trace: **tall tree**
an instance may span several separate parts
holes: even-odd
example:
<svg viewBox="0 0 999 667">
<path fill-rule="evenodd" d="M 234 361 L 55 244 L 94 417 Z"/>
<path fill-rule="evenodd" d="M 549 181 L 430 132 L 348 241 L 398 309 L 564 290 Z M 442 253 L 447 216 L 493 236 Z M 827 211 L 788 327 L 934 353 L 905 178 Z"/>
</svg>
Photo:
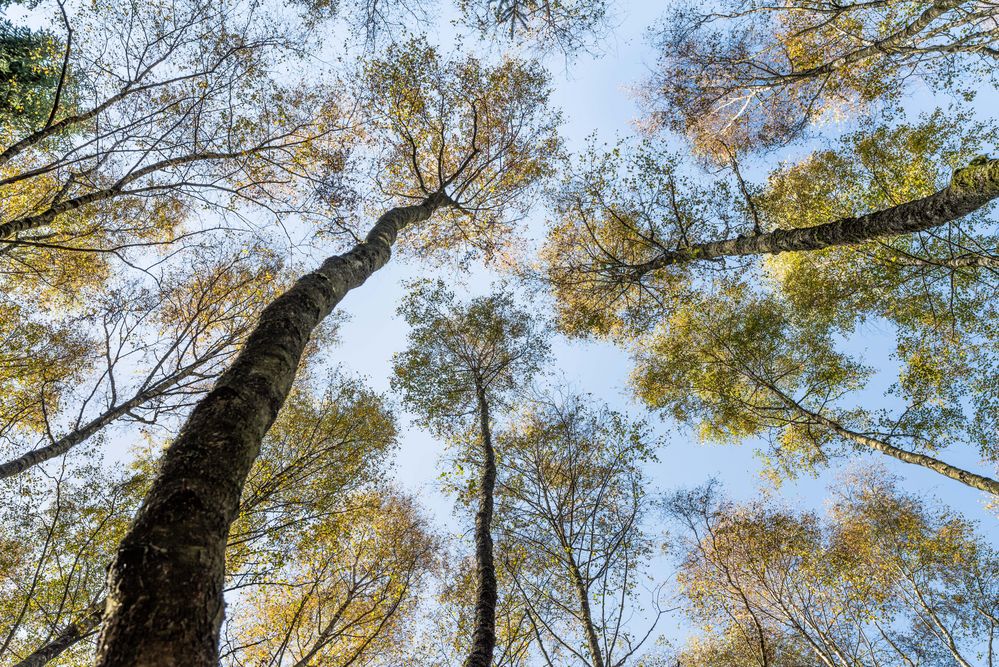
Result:
<svg viewBox="0 0 999 667">
<path fill-rule="evenodd" d="M 994 129 L 935 111 L 914 125 L 869 126 L 842 139 L 837 149 L 817 151 L 807 160 L 772 171 L 766 188 L 739 192 L 741 181 L 701 185 L 685 174 L 679 159 L 648 144 L 640 151 L 591 152 L 585 159 L 582 173 L 571 175 L 558 201 L 563 216 L 554 224 L 545 254 L 563 329 L 578 335 L 597 334 L 634 342 L 636 390 L 649 405 L 699 426 L 707 440 L 738 440 L 752 435 L 781 433 L 774 459 L 780 472 L 793 474 L 801 464 L 820 465 L 838 452 L 867 448 L 925 467 L 992 494 L 999 490 L 993 478 L 948 463 L 938 452 L 953 444 L 976 446 L 984 460 L 994 460 L 995 439 L 988 426 L 996 396 L 991 370 L 994 366 L 994 225 L 984 208 L 950 218 L 957 200 L 986 203 L 999 193 L 995 160 L 972 158 L 979 145 L 994 142 Z M 880 412 L 852 408 L 848 394 L 865 387 L 870 376 L 857 354 L 844 355 L 836 338 L 854 336 L 863 322 L 879 318 L 891 324 L 898 339 L 899 378 L 888 394 L 891 407 Z"/>
<path fill-rule="evenodd" d="M 494 560 L 492 530 L 496 476 L 496 454 L 493 443 L 495 411 L 510 399 L 513 392 L 537 373 L 548 348 L 546 339 L 528 313 L 516 305 L 511 296 L 503 293 L 471 300 L 466 304 L 460 304 L 441 282 L 420 285 L 400 310 L 411 327 L 409 347 L 396 358 L 393 384 L 403 392 L 404 400 L 426 424 L 439 434 L 452 435 L 473 429 L 478 452 L 474 459 L 479 472 L 475 488 L 476 513 L 475 518 L 476 601 L 470 646 L 463 663 L 467 667 L 488 667 L 492 664 L 496 638 L 497 574 Z M 470 417 L 478 426 L 469 424 Z"/>
<path fill-rule="evenodd" d="M 226 550 L 227 572 L 225 591 L 262 604 L 236 604 L 227 620 L 225 652 L 227 662 L 242 660 L 258 639 L 265 643 L 289 634 L 312 635 L 319 651 L 334 641 L 346 641 L 355 660 L 369 660 L 373 648 L 384 644 L 387 629 L 402 623 L 428 564 L 426 549 L 431 542 L 409 501 L 383 487 L 389 451 L 395 446 L 396 426 L 381 397 L 339 372 L 300 381 L 268 437 L 252 470 Z M 15 556 L 4 563 L 3 582 L 13 627 L 2 627 L 14 635 L 7 654 L 20 665 L 38 667 L 61 656 L 90 665 L 106 597 L 106 567 L 158 465 L 159 440 L 151 438 L 150 445 L 135 453 L 131 471 L 108 470 L 91 445 L 69 452 L 53 475 L 37 467 L 3 483 L 10 510 L 3 539 Z M 364 544 L 380 546 L 383 561 L 365 577 L 358 570 L 354 588 L 341 586 L 352 558 L 356 564 L 370 557 Z M 329 608 L 349 610 L 355 621 L 324 634 L 321 625 Z M 277 614 L 293 602 L 318 611 L 308 619 Z M 265 627 L 266 607 L 276 612 Z M 350 643 L 355 629 L 365 640 Z M 307 590 L 298 584 L 310 581 L 315 585 Z M 399 559 L 387 557 L 398 547 Z M 412 585 L 396 586 L 405 577 Z"/>
<path fill-rule="evenodd" d="M 557 145 L 553 120 L 546 109 L 547 87 L 539 69 L 509 61 L 491 69 L 472 59 L 446 64 L 431 49 L 419 48 L 406 56 L 371 67 L 374 109 L 393 159 L 387 169 L 394 193 L 417 203 L 388 209 L 353 250 L 329 258 L 265 308 L 237 358 L 195 409 L 164 456 L 163 464 L 111 567 L 108 606 L 98 654 L 98 665 L 216 665 L 218 634 L 223 612 L 224 549 L 245 481 L 266 433 L 287 396 L 310 334 L 344 296 L 387 262 L 396 237 L 408 227 L 446 247 L 459 233 L 480 242 L 478 224 L 493 232 L 509 203 L 526 205 L 524 195 L 546 171 L 550 153 Z M 420 225 L 440 210 L 445 213 L 437 224 Z"/>
<path fill-rule="evenodd" d="M 589 397 L 576 396 L 563 400 L 531 403 L 517 414 L 510 429 L 497 440 L 500 451 L 497 522 L 500 538 L 505 544 L 504 564 L 525 606 L 538 651 L 548 666 L 570 661 L 594 667 L 618 667 L 632 660 L 652 633 L 663 610 L 655 599 L 652 626 L 636 635 L 629 623 L 635 615 L 642 567 L 650 555 L 652 546 L 642 526 L 647 501 L 641 467 L 654 456 L 647 428 L 605 408 L 589 406 Z"/>
</svg>

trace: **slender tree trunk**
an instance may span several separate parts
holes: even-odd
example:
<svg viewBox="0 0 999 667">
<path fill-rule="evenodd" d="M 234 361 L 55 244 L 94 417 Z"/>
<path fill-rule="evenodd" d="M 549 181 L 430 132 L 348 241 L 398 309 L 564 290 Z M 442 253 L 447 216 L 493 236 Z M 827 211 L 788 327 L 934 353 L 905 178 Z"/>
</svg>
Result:
<svg viewBox="0 0 999 667">
<path fill-rule="evenodd" d="M 479 385 L 477 392 L 483 460 L 479 484 L 479 508 L 476 515 L 475 542 L 477 573 L 477 593 L 472 643 L 469 654 L 464 663 L 464 667 L 491 667 L 495 645 L 495 617 L 498 594 L 491 533 L 496 475 L 496 467 L 491 435 L 489 408 L 484 389 Z"/>
<path fill-rule="evenodd" d="M 45 226 L 53 222 L 61 214 L 76 210 L 97 202 L 118 197 L 128 193 L 123 190 L 127 185 L 148 175 L 174 167 L 204 161 L 235 159 L 261 151 L 257 149 L 248 149 L 229 153 L 213 152 L 198 153 L 162 160 L 133 171 L 109 187 L 53 204 L 48 208 L 39 213 L 14 219 L 0 224 L 0 240 L 9 238 L 19 233 Z M 0 185 L 16 182 L 45 172 L 47 170 L 34 170 L 38 173 L 27 172 L 9 177 L 0 181 Z M 164 189 L 161 185 L 152 189 Z"/>
<path fill-rule="evenodd" d="M 834 421 L 799 408 L 809 416 L 844 438 L 862 446 L 875 450 L 904 462 L 924 467 L 966 485 L 994 495 L 999 496 L 999 481 L 960 468 L 933 457 L 899 448 L 876 438 L 869 437 L 846 428 Z"/>
<path fill-rule="evenodd" d="M 846 218 L 811 227 L 775 230 L 771 232 L 691 245 L 662 253 L 648 262 L 628 268 L 625 272 L 635 278 L 667 266 L 699 260 L 717 259 L 722 257 L 771 254 L 793 251 L 805 251 L 858 244 L 875 239 L 909 234 L 933 228 L 960 218 L 981 208 L 999 196 L 999 160 L 991 159 L 960 169 L 947 187 L 927 197 L 854 218 Z"/>
<path fill-rule="evenodd" d="M 356 288 L 389 260 L 393 244 L 403 227 L 428 219 L 436 209 L 453 203 L 441 192 L 417 205 L 392 209 L 380 217 L 365 239 L 346 254 L 330 257 L 315 271 L 304 276 L 263 310 L 257 325 L 230 368 L 217 381 L 212 391 L 196 405 L 175 441 L 164 454 L 160 469 L 108 571 L 108 602 L 96 658 L 98 667 L 217 667 L 219 630 L 223 615 L 224 554 L 230 525 L 237 515 L 242 489 L 262 441 L 288 394 L 310 334 L 350 290 Z"/>
<path fill-rule="evenodd" d="M 999 496 L 999 480 L 979 475 L 947 463 L 939 459 L 923 454 L 907 451 L 883 441 L 852 430 L 835 421 L 808 409 L 781 391 L 774 384 L 762 382 L 790 408 L 806 418 L 829 429 L 838 435 L 863 447 L 875 450 L 904 462 L 924 467 L 968 486 L 994 495 Z"/>
<path fill-rule="evenodd" d="M 580 607 L 582 624 L 592 662 L 592 667 L 604 667 L 604 660 L 596 630 L 592 617 L 588 589 L 583 580 L 582 575 L 574 559 L 569 555 L 569 561 L 570 577 L 577 596 L 577 600 Z"/>
<path fill-rule="evenodd" d="M 89 438 L 106 426 L 130 411 L 161 395 L 180 382 L 196 370 L 197 365 L 193 365 L 176 375 L 168 378 L 147 389 L 136 394 L 129 400 L 112 407 L 86 424 L 43 447 L 37 448 L 4 463 L 0 464 L 0 479 L 6 479 L 22 472 L 29 468 L 62 455 Z"/>
<path fill-rule="evenodd" d="M 69 648 L 96 631 L 101 619 L 105 606 L 105 600 L 101 599 L 85 611 L 81 619 L 67 625 L 55 637 L 13 666 L 14 667 L 41 667 L 61 654 Z"/>
</svg>

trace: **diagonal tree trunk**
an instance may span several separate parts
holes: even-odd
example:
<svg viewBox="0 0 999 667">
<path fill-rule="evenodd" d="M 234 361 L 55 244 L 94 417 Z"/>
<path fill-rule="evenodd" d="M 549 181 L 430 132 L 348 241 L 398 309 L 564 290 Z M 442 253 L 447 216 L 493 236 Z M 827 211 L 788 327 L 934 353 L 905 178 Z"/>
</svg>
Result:
<svg viewBox="0 0 999 667">
<path fill-rule="evenodd" d="M 479 508 L 476 515 L 475 542 L 477 573 L 477 588 L 472 645 L 463 667 L 491 667 L 496 641 L 495 618 L 498 595 L 497 581 L 493 555 L 493 543 L 491 534 L 496 476 L 496 466 L 491 434 L 489 408 L 484 389 L 479 385 L 477 389 L 478 408 L 480 423 L 480 437 L 482 446 L 483 464 L 480 475 L 478 496 Z"/>
<path fill-rule="evenodd" d="M 825 427 L 839 436 L 860 446 L 877 451 L 909 464 L 918 465 L 966 485 L 994 495 L 999 496 L 999 481 L 991 478 L 968 471 L 931 456 L 902 449 L 880 439 L 872 437 L 845 427 L 840 423 L 808 409 L 782 391 L 772 383 L 753 377 L 752 379 L 767 387 L 788 407 L 814 423 Z"/>
<path fill-rule="evenodd" d="M 914 233 L 943 225 L 978 210 L 999 196 L 999 158 L 975 162 L 957 172 L 948 187 L 924 198 L 853 218 L 846 218 L 811 227 L 775 230 L 767 233 L 695 244 L 664 252 L 647 262 L 621 269 L 625 275 L 638 279 L 650 272 L 675 264 L 737 256 L 772 254 L 794 251 L 820 250 L 828 247 L 853 245 L 876 239 Z"/>
<path fill-rule="evenodd" d="M 89 607 L 80 619 L 67 625 L 53 638 L 16 664 L 12 667 L 40 667 L 55 659 L 66 650 L 95 632 L 98 628 L 105 605 L 106 600 L 102 599 Z"/>
<path fill-rule="evenodd" d="M 428 219 L 436 209 L 454 204 L 446 195 L 437 192 L 418 205 L 394 208 L 382 215 L 364 240 L 347 253 L 328 258 L 318 269 L 304 276 L 266 308 L 235 361 L 197 405 L 164 457 L 158 474 L 109 569 L 108 601 L 96 659 L 98 667 L 217 667 L 219 630 L 223 615 L 224 552 L 230 525 L 237 515 L 242 488 L 266 434 L 288 394 L 310 333 L 346 295 L 388 262 L 397 234 L 405 227 Z"/>
<path fill-rule="evenodd" d="M 175 374 L 162 380 L 148 389 L 138 392 L 130 399 L 113 406 L 89 422 L 45 446 L 34 449 L 6 462 L 0 464 L 0 479 L 6 479 L 22 472 L 31 467 L 65 454 L 75 446 L 85 441 L 105 427 L 129 412 L 162 395 L 191 375 L 201 364 L 195 363 Z"/>
</svg>

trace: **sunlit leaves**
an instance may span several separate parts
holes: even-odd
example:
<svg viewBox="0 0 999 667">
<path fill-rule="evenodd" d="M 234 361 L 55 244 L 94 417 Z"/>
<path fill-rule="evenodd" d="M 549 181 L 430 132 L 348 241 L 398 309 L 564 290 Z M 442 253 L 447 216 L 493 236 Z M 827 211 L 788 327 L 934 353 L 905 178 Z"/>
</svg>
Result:
<svg viewBox="0 0 999 667">
<path fill-rule="evenodd" d="M 697 179 L 685 172 L 679 156 L 649 141 L 636 147 L 618 146 L 608 150 L 592 143 L 574 164 L 566 165 L 565 179 L 554 195 L 555 210 L 540 259 L 556 294 L 560 328 L 573 335 L 626 335 L 653 325 L 662 310 L 683 297 L 694 270 L 705 270 L 679 264 L 643 278 L 634 274 L 635 269 L 662 253 L 725 234 L 738 223 L 729 190 L 723 182 Z"/>
<path fill-rule="evenodd" d="M 256 664 L 269 665 L 302 664 L 344 665 L 365 664 L 380 652 L 388 651 L 407 636 L 406 618 L 433 557 L 434 542 L 411 500 L 401 496 L 370 493 L 343 495 L 344 511 L 326 516 L 302 533 L 300 547 L 291 553 L 283 569 L 271 575 L 271 582 L 248 593 L 230 630 L 234 649 L 223 656 L 223 664 Z"/>
<path fill-rule="evenodd" d="M 741 506 L 717 498 L 711 488 L 673 495 L 666 508 L 681 526 L 679 581 L 692 619 L 703 624 L 704 632 L 683 650 L 692 665 L 766 664 L 779 665 L 813 664 L 803 657 L 814 656 L 824 665 L 841 658 L 865 664 L 910 665 L 924 660 L 929 664 L 973 664 L 992 648 L 977 641 L 993 632 L 999 593 L 995 587 L 996 554 L 975 534 L 973 526 L 951 512 L 939 509 L 927 499 L 901 493 L 883 470 L 852 478 L 838 489 L 827 518 L 757 502 Z"/>
<path fill-rule="evenodd" d="M 388 49 L 385 57 L 370 62 L 366 73 L 371 109 L 386 162 L 378 180 L 387 194 L 409 200 L 421 200 L 433 192 L 443 191 L 459 205 L 455 209 L 437 212 L 434 221 L 404 234 L 403 243 L 426 257 L 444 249 L 482 252 L 488 258 L 510 240 L 511 222 L 524 214 L 533 202 L 531 195 L 540 179 L 550 175 L 559 150 L 558 116 L 548 108 L 549 85 L 547 75 L 538 63 L 505 59 L 494 66 L 470 56 L 447 59 L 424 41 L 415 40 Z"/>
</svg>

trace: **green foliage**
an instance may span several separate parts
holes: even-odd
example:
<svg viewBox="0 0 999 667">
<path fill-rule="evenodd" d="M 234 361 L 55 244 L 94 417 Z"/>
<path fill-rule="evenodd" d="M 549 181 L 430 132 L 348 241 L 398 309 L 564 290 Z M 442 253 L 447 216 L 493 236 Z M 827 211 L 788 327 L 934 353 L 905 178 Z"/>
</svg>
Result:
<svg viewBox="0 0 999 667">
<path fill-rule="evenodd" d="M 454 433 L 461 430 L 466 417 L 476 413 L 480 393 L 492 406 L 508 400 L 540 371 L 549 348 L 545 333 L 533 316 L 519 305 L 508 290 L 462 302 L 440 280 L 417 282 L 399 310 L 411 328 L 407 350 L 394 356 L 393 388 L 402 393 L 405 403 L 425 425 L 440 433 Z"/>
<path fill-rule="evenodd" d="M 765 270 L 772 285 L 799 315 L 848 336 L 866 323 L 889 323 L 897 338 L 896 356 L 900 364 L 897 386 L 893 391 L 919 410 L 933 410 L 956 427 L 964 423 L 984 436 L 982 421 L 995 398 L 990 369 L 994 367 L 999 319 L 995 301 L 995 272 L 987 265 L 961 264 L 977 255 L 987 257 L 996 244 L 996 228 L 986 212 L 977 212 L 940 230 L 882 239 L 861 245 L 771 256 L 765 260 Z M 996 129 L 972 122 L 961 114 L 949 116 L 938 110 L 914 125 L 869 128 L 843 138 L 840 149 L 816 152 L 807 161 L 772 172 L 767 190 L 759 197 L 758 206 L 770 225 L 782 228 L 811 226 L 912 200 L 946 186 L 958 165 L 966 165 L 975 153 L 996 142 Z M 990 437 L 978 437 L 979 448 L 990 457 L 995 445 Z"/>
<path fill-rule="evenodd" d="M 787 475 L 825 461 L 832 450 L 825 449 L 830 439 L 827 430 L 809 421 L 798 408 L 798 404 L 816 410 L 833 406 L 845 394 L 860 387 L 868 371 L 835 349 L 830 333 L 796 317 L 786 303 L 765 294 L 755 293 L 742 283 L 724 283 L 711 292 L 693 296 L 635 348 L 635 369 L 631 378 L 637 394 L 651 407 L 669 412 L 676 420 L 696 425 L 702 439 L 730 442 L 753 436 L 774 433 L 779 435 L 779 465 Z"/>
<path fill-rule="evenodd" d="M 12 130 L 31 130 L 44 124 L 51 110 L 55 89 L 60 81 L 62 47 L 54 36 L 44 31 L 34 31 L 26 27 L 14 25 L 5 18 L 0 18 L 0 137 L 7 138 Z M 0 9 L 4 9 L 9 3 L 0 3 Z"/>
<path fill-rule="evenodd" d="M 6 664 L 13 664 L 41 646 L 69 624 L 81 620 L 105 595 L 106 568 L 145 491 L 144 477 L 115 468 L 105 469 L 98 456 L 89 461 L 77 457 L 69 461 L 54 475 L 39 474 L 37 470 L 0 483 L 0 658 Z M 93 643 L 88 640 L 72 647 L 52 665 L 84 665 L 92 659 Z"/>
<path fill-rule="evenodd" d="M 258 580 L 266 581 L 272 571 L 282 567 L 300 551 L 308 553 L 311 531 L 340 515 L 352 505 L 351 495 L 375 490 L 386 474 L 391 453 L 396 445 L 396 424 L 382 397 L 365 388 L 360 382 L 336 373 L 324 378 L 322 383 L 301 381 L 289 397 L 264 442 L 244 488 L 239 517 L 231 528 L 227 557 L 227 570 L 231 579 L 242 586 Z"/>
<path fill-rule="evenodd" d="M 555 294 L 560 328 L 568 334 L 627 337 L 653 326 L 663 312 L 683 301 L 700 268 L 690 263 L 680 263 L 638 278 L 633 271 L 662 253 L 716 237 L 739 223 L 728 184 L 720 180 L 708 180 L 688 174 L 681 157 L 656 142 L 646 141 L 637 146 L 620 145 L 607 149 L 591 141 L 586 150 L 571 164 L 564 164 L 565 178 L 553 195 L 555 207 L 541 259 Z"/>
</svg>

